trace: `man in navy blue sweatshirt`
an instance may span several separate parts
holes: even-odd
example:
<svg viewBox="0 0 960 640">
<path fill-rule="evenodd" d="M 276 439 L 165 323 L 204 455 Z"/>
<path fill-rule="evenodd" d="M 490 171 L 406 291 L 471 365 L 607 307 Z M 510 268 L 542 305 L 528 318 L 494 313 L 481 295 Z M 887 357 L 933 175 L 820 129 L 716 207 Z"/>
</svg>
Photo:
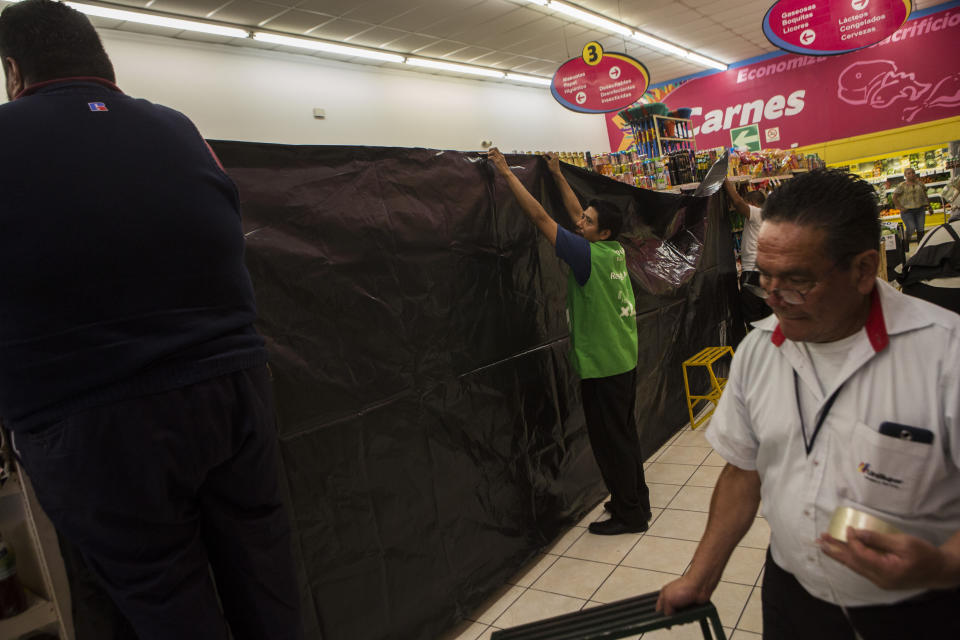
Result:
<svg viewBox="0 0 960 640">
<path fill-rule="evenodd" d="M 291 556 L 289 519 L 282 502 L 272 390 L 263 341 L 254 328 L 254 293 L 246 270 L 237 190 L 193 124 L 180 112 L 124 95 L 115 84 L 112 65 L 87 17 L 63 4 L 46 0 L 27 0 L 7 7 L 0 16 L 0 52 L 9 102 L 0 107 L 0 413 L 44 510 L 143 639 L 198 638 L 300 638 L 299 596 Z"/>
</svg>

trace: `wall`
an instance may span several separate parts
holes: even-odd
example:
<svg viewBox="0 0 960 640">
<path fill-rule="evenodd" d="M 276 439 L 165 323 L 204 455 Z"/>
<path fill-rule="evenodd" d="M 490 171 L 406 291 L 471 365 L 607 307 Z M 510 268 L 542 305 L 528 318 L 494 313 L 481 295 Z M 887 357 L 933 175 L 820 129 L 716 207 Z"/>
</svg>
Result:
<svg viewBox="0 0 960 640">
<path fill-rule="evenodd" d="M 101 29 L 104 44 L 115 65 L 119 84 L 126 93 L 168 105 L 189 115 L 207 138 L 294 144 L 376 145 L 471 150 L 481 149 L 481 140 L 491 140 L 504 150 L 610 150 L 602 117 L 569 112 L 553 100 L 548 89 L 344 63 L 313 57 Z M 313 108 L 325 108 L 327 116 L 322 120 L 313 119 Z"/>
</svg>

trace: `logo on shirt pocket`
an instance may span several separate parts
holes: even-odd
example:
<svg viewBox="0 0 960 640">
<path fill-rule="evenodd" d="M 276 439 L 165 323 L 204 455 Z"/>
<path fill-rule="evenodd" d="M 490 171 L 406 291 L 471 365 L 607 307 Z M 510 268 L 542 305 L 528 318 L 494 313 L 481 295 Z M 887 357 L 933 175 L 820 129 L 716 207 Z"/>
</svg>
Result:
<svg viewBox="0 0 960 640">
<path fill-rule="evenodd" d="M 856 423 L 848 443 L 841 454 L 844 458 L 842 478 L 846 486 L 842 490 L 842 495 L 857 505 L 862 505 L 878 512 L 903 517 L 908 516 L 916 510 L 918 501 L 924 492 L 924 471 L 931 462 L 930 454 L 932 449 L 929 445 L 888 437 L 863 423 Z"/>
<path fill-rule="evenodd" d="M 858 466 L 858 471 L 868 480 L 886 486 L 898 489 L 902 487 L 904 480 L 900 478 L 889 476 L 872 468 L 871 464 L 867 462 L 861 462 Z"/>
</svg>

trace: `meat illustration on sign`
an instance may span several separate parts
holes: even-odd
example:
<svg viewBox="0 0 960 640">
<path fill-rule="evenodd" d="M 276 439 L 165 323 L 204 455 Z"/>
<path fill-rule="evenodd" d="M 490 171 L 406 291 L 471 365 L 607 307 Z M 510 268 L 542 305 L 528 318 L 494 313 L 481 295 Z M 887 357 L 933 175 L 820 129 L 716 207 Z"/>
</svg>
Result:
<svg viewBox="0 0 960 640">
<path fill-rule="evenodd" d="M 885 109 L 897 103 L 902 107 L 901 120 L 911 123 L 922 110 L 937 108 L 948 108 L 960 106 L 960 72 L 948 75 L 935 82 L 920 82 L 915 73 L 900 71 L 895 63 L 889 59 L 853 62 L 838 75 L 838 98 L 851 105 L 867 105 L 876 109 Z"/>
</svg>

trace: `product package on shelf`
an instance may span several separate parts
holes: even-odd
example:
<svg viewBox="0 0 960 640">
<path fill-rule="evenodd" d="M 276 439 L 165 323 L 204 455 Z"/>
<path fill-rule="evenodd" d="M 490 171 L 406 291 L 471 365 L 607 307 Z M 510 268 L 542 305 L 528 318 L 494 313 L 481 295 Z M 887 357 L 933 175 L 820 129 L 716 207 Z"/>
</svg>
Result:
<svg viewBox="0 0 960 640">
<path fill-rule="evenodd" d="M 730 150 L 729 176 L 746 176 L 752 178 L 772 178 L 788 175 L 798 171 L 807 171 L 825 166 L 817 154 L 804 154 L 794 151 L 789 151 L 777 149 L 767 149 L 758 152 Z"/>
<path fill-rule="evenodd" d="M 554 151 L 558 156 L 560 161 L 569 164 L 583 168 L 591 168 L 591 155 L 589 151 Z M 543 155 L 545 152 L 537 151 L 520 151 L 514 150 L 510 153 L 525 155 Z"/>
</svg>

